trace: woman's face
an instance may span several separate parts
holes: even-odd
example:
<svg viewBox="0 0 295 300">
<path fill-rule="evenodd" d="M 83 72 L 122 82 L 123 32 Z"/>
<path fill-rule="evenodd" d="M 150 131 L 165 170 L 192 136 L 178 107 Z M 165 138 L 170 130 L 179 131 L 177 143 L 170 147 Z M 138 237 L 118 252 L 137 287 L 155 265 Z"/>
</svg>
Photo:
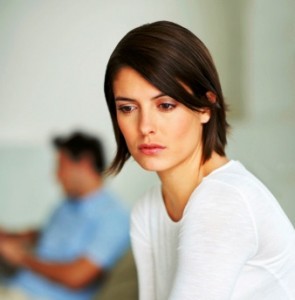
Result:
<svg viewBox="0 0 295 300">
<path fill-rule="evenodd" d="M 140 74 L 130 67 L 123 67 L 117 74 L 113 83 L 113 90 L 116 103 L 118 125 L 124 137 L 130 153 L 133 157 L 144 169 L 152 171 L 161 172 L 173 169 L 184 164 L 191 164 L 200 160 L 202 148 L 202 125 L 208 121 L 210 116 L 208 111 L 199 112 L 193 111 L 174 99 L 164 94 L 154 86 L 144 79 Z"/>
</svg>

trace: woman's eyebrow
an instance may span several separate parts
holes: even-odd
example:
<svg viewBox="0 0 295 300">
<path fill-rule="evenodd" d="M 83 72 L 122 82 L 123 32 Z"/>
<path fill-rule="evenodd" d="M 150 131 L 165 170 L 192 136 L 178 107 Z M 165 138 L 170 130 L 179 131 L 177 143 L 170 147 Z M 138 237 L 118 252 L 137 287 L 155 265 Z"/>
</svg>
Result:
<svg viewBox="0 0 295 300">
<path fill-rule="evenodd" d="M 132 98 L 117 96 L 119 97 L 115 97 L 115 101 L 137 101 L 134 99 L 130 99 Z"/>
<path fill-rule="evenodd" d="M 117 96 L 116 98 L 115 96 L 115 101 L 137 101 L 134 99 L 130 98 L 121 96 Z M 150 99 L 153 100 L 154 100 L 161 97 L 166 96 L 167 96 L 167 95 L 163 93 L 160 93 L 155 96 Z"/>
<path fill-rule="evenodd" d="M 161 97 L 166 96 L 167 96 L 167 95 L 161 92 L 162 93 L 160 93 L 157 95 L 153 97 L 152 96 L 152 100 L 154 100 Z"/>
</svg>

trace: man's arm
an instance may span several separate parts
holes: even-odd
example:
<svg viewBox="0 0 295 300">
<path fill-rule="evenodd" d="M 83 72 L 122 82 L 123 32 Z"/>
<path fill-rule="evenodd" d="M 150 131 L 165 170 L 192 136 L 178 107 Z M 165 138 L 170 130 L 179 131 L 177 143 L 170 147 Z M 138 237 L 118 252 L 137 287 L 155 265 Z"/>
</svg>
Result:
<svg viewBox="0 0 295 300">
<path fill-rule="evenodd" d="M 79 289 L 86 286 L 98 277 L 102 275 L 103 270 L 86 258 L 82 257 L 70 262 L 64 263 L 50 262 L 41 260 L 26 250 L 21 243 L 9 241 L 2 244 L 0 250 L 1 254 L 7 261 L 16 266 L 27 268 L 38 274 L 39 274 L 51 280 L 73 289 Z"/>
<path fill-rule="evenodd" d="M 39 259 L 31 255 L 25 255 L 23 262 L 23 266 L 47 278 L 57 282 L 66 286 L 73 289 L 79 289 L 84 287 L 91 283 L 95 279 L 103 273 L 101 268 L 100 268 L 90 261 L 89 259 L 81 257 L 71 262 L 65 263 L 46 262 Z"/>
<path fill-rule="evenodd" d="M 29 245 L 34 245 L 37 241 L 39 237 L 40 233 L 40 231 L 36 229 L 32 229 L 20 232 L 10 232 L 0 228 L 0 241 L 7 240 L 12 240 Z"/>
</svg>

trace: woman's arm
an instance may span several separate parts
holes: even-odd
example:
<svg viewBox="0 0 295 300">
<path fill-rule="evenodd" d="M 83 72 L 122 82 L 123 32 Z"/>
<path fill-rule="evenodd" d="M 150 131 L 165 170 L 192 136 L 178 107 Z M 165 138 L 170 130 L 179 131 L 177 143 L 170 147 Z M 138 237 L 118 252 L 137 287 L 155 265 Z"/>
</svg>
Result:
<svg viewBox="0 0 295 300">
<path fill-rule="evenodd" d="M 146 232 L 144 224 L 145 217 L 143 212 L 137 206 L 133 211 L 131 219 L 131 234 L 132 248 L 136 265 L 137 271 L 138 280 L 139 288 L 139 300 L 156 300 L 155 288 L 154 275 L 154 265 L 151 247 L 149 241 L 148 233 Z"/>
</svg>

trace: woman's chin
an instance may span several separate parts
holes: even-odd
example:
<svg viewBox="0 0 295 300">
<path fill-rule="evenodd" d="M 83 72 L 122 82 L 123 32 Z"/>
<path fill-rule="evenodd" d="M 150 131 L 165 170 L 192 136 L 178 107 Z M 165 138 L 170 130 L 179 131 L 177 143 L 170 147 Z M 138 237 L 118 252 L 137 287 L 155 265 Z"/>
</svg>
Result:
<svg viewBox="0 0 295 300">
<path fill-rule="evenodd" d="M 142 162 L 138 162 L 138 163 L 141 167 L 142 168 L 147 171 L 154 172 L 158 172 L 162 170 L 162 168 L 158 165 L 160 164 L 150 163 Z"/>
</svg>

